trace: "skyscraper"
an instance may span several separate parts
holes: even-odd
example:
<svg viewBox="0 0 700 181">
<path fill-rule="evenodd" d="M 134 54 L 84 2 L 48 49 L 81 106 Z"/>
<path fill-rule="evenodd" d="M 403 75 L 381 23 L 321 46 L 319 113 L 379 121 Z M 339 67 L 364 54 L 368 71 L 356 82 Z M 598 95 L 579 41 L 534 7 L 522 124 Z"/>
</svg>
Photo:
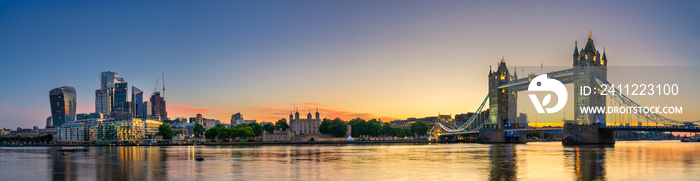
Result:
<svg viewBox="0 0 700 181">
<path fill-rule="evenodd" d="M 144 115 L 143 106 L 143 91 L 139 89 L 134 86 L 132 86 L 131 103 L 132 101 L 132 113 L 134 117 L 143 118 L 145 118 L 146 115 Z"/>
<path fill-rule="evenodd" d="M 116 72 L 107 71 L 105 72 L 101 72 L 101 88 L 112 88 L 114 87 L 116 83 L 120 83 L 124 82 L 124 79 L 123 78 L 119 78 L 119 74 Z"/>
<path fill-rule="evenodd" d="M 154 115 L 153 112 L 152 103 L 150 101 L 146 101 L 144 102 L 143 103 L 143 109 L 142 107 L 143 113 L 143 118 L 149 118 Z"/>
<path fill-rule="evenodd" d="M 125 113 L 129 111 L 130 110 L 125 110 L 125 105 L 127 101 L 128 89 L 128 83 L 126 82 L 122 82 L 118 83 L 114 83 L 114 96 L 112 104 L 112 109 L 115 114 L 115 116 L 121 116 Z"/>
<path fill-rule="evenodd" d="M 49 116 L 49 118 L 48 116 L 46 120 L 46 124 L 45 128 L 48 128 L 53 127 L 53 122 L 51 116 Z"/>
<path fill-rule="evenodd" d="M 57 88 L 50 90 L 50 103 L 52 116 L 52 120 L 53 126 L 57 127 L 72 121 L 75 121 L 76 115 L 76 92 L 75 88 L 67 86 Z"/>
<path fill-rule="evenodd" d="M 114 90 L 115 84 L 124 82 L 124 79 L 119 77 L 118 73 L 109 71 L 101 72 L 100 77 L 101 81 L 101 85 L 100 89 L 96 90 L 95 93 L 96 97 L 95 102 L 95 108 L 96 112 L 104 113 L 102 115 L 112 116 L 114 99 Z"/>
<path fill-rule="evenodd" d="M 103 90 L 102 88 L 95 91 L 95 112 L 97 112 L 101 113 L 106 116 L 109 116 L 112 111 L 111 106 L 112 108 L 112 102 L 113 92 L 112 88 L 104 89 Z"/>
<path fill-rule="evenodd" d="M 163 97 L 161 97 L 160 92 L 154 92 L 152 96 L 150 97 L 150 101 L 152 105 L 152 114 L 155 116 L 159 117 L 159 120 L 162 121 L 167 120 L 166 102 L 165 101 Z"/>
</svg>

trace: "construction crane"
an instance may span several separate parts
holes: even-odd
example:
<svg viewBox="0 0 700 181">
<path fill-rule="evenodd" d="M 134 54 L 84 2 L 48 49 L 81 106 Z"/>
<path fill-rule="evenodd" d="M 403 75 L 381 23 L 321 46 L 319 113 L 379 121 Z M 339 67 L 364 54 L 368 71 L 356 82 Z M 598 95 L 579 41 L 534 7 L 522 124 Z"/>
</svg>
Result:
<svg viewBox="0 0 700 181">
<path fill-rule="evenodd" d="M 164 84 L 165 81 L 164 76 L 164 72 L 162 72 L 162 76 L 163 80 L 162 85 L 163 83 L 162 94 L 163 99 L 165 96 L 165 82 Z"/>
<path fill-rule="evenodd" d="M 154 92 L 155 94 L 157 90 L 157 86 L 159 79 L 158 77 L 154 88 L 153 94 Z"/>
</svg>

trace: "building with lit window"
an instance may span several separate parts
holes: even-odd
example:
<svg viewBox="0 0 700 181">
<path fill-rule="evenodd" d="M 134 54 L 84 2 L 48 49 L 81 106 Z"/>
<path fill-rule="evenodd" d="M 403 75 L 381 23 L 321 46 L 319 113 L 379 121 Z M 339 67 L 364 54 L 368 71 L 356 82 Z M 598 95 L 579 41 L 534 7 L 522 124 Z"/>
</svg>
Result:
<svg viewBox="0 0 700 181">
<path fill-rule="evenodd" d="M 75 88 L 67 86 L 57 88 L 50 90 L 50 103 L 52 118 L 52 126 L 60 126 L 69 122 L 75 121 L 76 117 L 76 105 L 77 101 Z"/>
<path fill-rule="evenodd" d="M 139 119 L 142 120 L 144 123 L 145 127 L 145 131 L 144 131 L 146 138 L 155 138 L 156 134 L 157 136 L 159 126 L 163 124 L 161 121 L 150 119 Z M 139 118 L 135 118 L 133 119 L 137 119 Z"/>
</svg>

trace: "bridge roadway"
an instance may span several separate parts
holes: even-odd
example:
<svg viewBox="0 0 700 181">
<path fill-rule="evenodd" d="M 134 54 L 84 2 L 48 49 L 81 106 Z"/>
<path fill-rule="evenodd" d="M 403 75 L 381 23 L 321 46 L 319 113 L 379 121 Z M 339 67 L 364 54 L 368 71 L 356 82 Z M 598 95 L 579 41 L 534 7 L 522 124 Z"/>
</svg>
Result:
<svg viewBox="0 0 700 181">
<path fill-rule="evenodd" d="M 678 132 L 700 132 L 700 127 L 678 127 L 656 126 L 602 126 L 598 128 L 600 129 L 598 130 L 620 131 L 659 131 Z"/>
<path fill-rule="evenodd" d="M 532 131 L 562 131 L 563 129 L 563 127 L 543 127 L 541 128 L 523 128 L 511 129 L 507 129 L 504 131 L 509 132 L 513 132 Z M 467 135 L 478 135 L 479 133 L 479 131 L 477 130 L 475 131 L 456 132 L 450 133 L 440 133 L 439 137 L 448 136 Z"/>
<path fill-rule="evenodd" d="M 619 131 L 656 131 L 677 132 L 700 132 L 700 127 L 679 127 L 657 126 L 600 126 L 598 130 Z M 563 131 L 563 127 L 544 127 L 542 128 L 529 128 L 507 129 L 504 131 L 508 132 L 514 132 L 537 131 Z M 456 132 L 450 133 L 440 133 L 438 137 L 445 137 L 461 135 L 478 135 L 479 131 L 477 130 L 475 131 Z"/>
</svg>

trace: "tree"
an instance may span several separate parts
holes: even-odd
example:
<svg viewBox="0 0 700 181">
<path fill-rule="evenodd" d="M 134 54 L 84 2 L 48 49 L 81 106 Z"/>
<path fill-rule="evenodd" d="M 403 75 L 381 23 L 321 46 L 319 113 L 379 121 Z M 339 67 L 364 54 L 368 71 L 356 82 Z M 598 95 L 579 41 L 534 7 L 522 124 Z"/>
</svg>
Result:
<svg viewBox="0 0 700 181">
<path fill-rule="evenodd" d="M 218 129 L 218 127 L 212 127 L 214 128 L 207 129 L 204 134 L 205 138 L 208 139 L 215 139 L 217 135 Z"/>
<path fill-rule="evenodd" d="M 421 121 L 416 121 L 418 122 L 415 122 L 410 125 L 410 129 L 411 133 L 415 134 L 416 135 L 425 135 L 429 129 L 429 128 L 425 123 Z"/>
<path fill-rule="evenodd" d="M 319 127 L 319 131 L 323 134 L 329 134 L 333 135 L 337 137 L 342 137 L 346 135 L 347 131 L 347 123 L 346 123 L 342 120 L 340 118 L 336 118 L 333 120 L 328 119 L 324 118 L 324 119 Z"/>
<path fill-rule="evenodd" d="M 326 118 L 324 118 L 319 127 L 319 132 L 323 134 L 330 134 L 329 127 L 331 123 L 331 120 Z"/>
<path fill-rule="evenodd" d="M 379 123 L 376 119 L 372 119 L 372 120 L 367 121 L 366 126 L 367 126 L 366 131 L 367 131 L 367 135 L 376 137 L 380 135 L 382 130 L 381 123 Z"/>
<path fill-rule="evenodd" d="M 406 136 L 405 132 L 403 128 L 396 127 L 392 127 L 393 136 L 401 137 L 405 137 Z"/>
<path fill-rule="evenodd" d="M 346 123 L 339 118 L 335 118 L 334 120 L 328 122 L 330 122 L 328 129 L 329 134 L 331 134 L 337 137 L 342 137 L 346 135 L 347 131 L 347 123 Z"/>
<path fill-rule="evenodd" d="M 158 129 L 158 133 L 156 134 L 163 136 L 163 139 L 172 139 L 173 135 L 174 135 L 174 131 L 172 129 L 169 124 L 161 124 Z"/>
<path fill-rule="evenodd" d="M 227 140 L 231 138 L 233 138 L 232 132 L 234 132 L 229 128 L 227 128 L 223 126 L 215 126 L 216 129 L 217 127 L 216 134 L 217 139 L 222 140 Z"/>
<path fill-rule="evenodd" d="M 244 126 L 242 127 L 235 127 L 232 129 L 233 137 L 244 139 L 248 138 L 253 137 L 255 133 L 251 127 Z"/>
<path fill-rule="evenodd" d="M 382 127 L 381 134 L 385 136 L 395 136 L 394 133 L 394 128 L 393 130 L 390 124 L 383 124 Z"/>
<path fill-rule="evenodd" d="M 353 119 L 347 123 L 350 124 L 352 128 L 352 133 L 350 134 L 354 137 L 358 137 L 362 135 L 368 135 L 365 133 L 367 133 L 365 124 L 366 124 L 365 120 L 362 119 L 358 117 L 358 118 Z"/>
<path fill-rule="evenodd" d="M 263 126 L 258 123 L 254 122 L 252 123 L 248 123 L 247 126 L 251 128 L 253 133 L 254 133 L 252 137 L 259 136 L 261 135 L 263 131 Z"/>
<path fill-rule="evenodd" d="M 193 129 L 193 130 L 195 137 L 200 137 L 204 134 L 205 130 L 204 126 L 201 124 L 195 124 L 194 128 Z"/>
<path fill-rule="evenodd" d="M 280 128 L 284 131 L 289 128 L 289 126 L 286 119 L 284 118 L 283 118 L 279 120 L 274 124 L 279 128 Z"/>
<path fill-rule="evenodd" d="M 276 128 L 277 127 L 272 124 L 264 124 L 262 128 L 269 133 L 273 133 Z"/>
</svg>

